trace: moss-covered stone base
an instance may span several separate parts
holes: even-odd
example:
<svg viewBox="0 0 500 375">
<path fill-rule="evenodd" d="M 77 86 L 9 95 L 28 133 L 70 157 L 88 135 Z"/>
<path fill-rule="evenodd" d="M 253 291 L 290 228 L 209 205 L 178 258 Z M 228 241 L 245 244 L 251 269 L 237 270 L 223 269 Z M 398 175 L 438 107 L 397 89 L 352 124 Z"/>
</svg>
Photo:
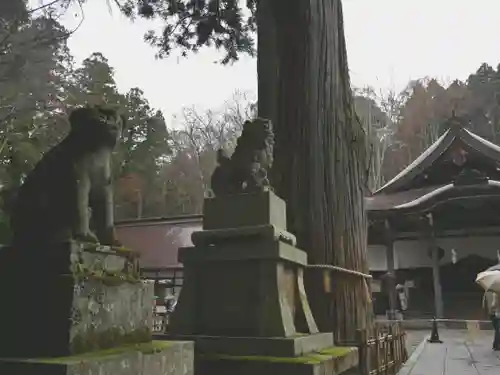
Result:
<svg viewBox="0 0 500 375">
<path fill-rule="evenodd" d="M 75 336 L 71 342 L 72 348 L 72 353 L 77 354 L 112 348 L 118 343 L 125 345 L 150 342 L 152 338 L 152 333 L 150 327 L 142 327 L 126 333 L 124 330 L 117 327 L 113 327 L 101 332 L 92 331 L 88 331 L 84 334 Z"/>
<path fill-rule="evenodd" d="M 348 374 L 356 374 L 356 370 L 358 365 L 358 353 L 356 348 L 340 347 L 332 347 L 319 352 L 297 357 L 275 357 L 253 356 L 201 355 L 196 358 L 197 375 L 210 375 L 214 374 L 221 375 L 253 375 L 257 374 L 262 375 L 282 374 L 293 375 L 305 375 L 322 374 L 327 375 Z"/>
<path fill-rule="evenodd" d="M 218 355 L 264 357 L 299 357 L 307 353 L 318 352 L 326 348 L 333 346 L 334 342 L 332 333 L 323 332 L 316 334 L 297 334 L 291 337 L 238 337 L 216 336 L 190 335 L 154 335 L 169 340 L 194 341 L 197 354 L 212 355 Z"/>
<path fill-rule="evenodd" d="M 60 357 L 135 343 L 151 341 L 154 299 L 154 287 L 151 283 L 139 280 L 134 252 L 93 246 L 75 242 L 66 243 L 40 245 L 40 249 L 10 249 L 6 254 L 5 262 L 0 264 L 0 294 L 5 302 L 0 310 L 0 357 L 9 358 Z"/>
<path fill-rule="evenodd" d="M 89 375 L 93 374 L 108 375 L 193 375 L 194 345 L 189 342 L 152 341 L 147 343 L 125 346 L 67 357 L 53 358 L 19 359 L 0 359 L 0 374 L 47 375 Z"/>
</svg>

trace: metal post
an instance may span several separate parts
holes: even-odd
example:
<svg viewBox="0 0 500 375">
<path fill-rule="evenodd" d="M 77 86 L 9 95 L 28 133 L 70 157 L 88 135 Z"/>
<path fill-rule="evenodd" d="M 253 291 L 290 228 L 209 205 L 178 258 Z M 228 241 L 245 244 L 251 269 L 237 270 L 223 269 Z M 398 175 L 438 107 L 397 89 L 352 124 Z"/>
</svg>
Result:
<svg viewBox="0 0 500 375">
<path fill-rule="evenodd" d="M 429 246 L 431 251 L 432 257 L 433 284 L 434 292 L 434 297 L 435 311 L 437 319 L 443 318 L 443 304 L 441 283 L 440 278 L 440 274 L 439 257 L 438 248 L 436 244 L 433 219 L 432 213 L 427 215 L 429 226 Z"/>
<path fill-rule="evenodd" d="M 386 253 L 387 271 L 387 275 L 386 284 L 388 289 L 389 305 L 388 317 L 391 321 L 396 319 L 396 314 L 397 298 L 395 284 L 395 270 L 394 247 L 394 238 L 392 230 L 390 224 L 388 220 L 385 221 L 386 237 Z"/>
</svg>

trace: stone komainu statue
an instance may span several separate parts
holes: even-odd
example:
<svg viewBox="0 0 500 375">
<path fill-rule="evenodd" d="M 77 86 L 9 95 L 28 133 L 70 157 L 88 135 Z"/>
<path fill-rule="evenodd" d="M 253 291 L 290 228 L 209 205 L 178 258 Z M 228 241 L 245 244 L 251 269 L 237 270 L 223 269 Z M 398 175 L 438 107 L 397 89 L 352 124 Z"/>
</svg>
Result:
<svg viewBox="0 0 500 375">
<path fill-rule="evenodd" d="M 70 114 L 69 121 L 71 126 L 69 134 L 57 145 L 46 153 L 27 177 L 19 189 L 12 208 L 11 219 L 14 247 L 34 246 L 73 239 L 107 245 L 119 245 L 115 236 L 114 225 L 111 169 L 111 161 L 112 151 L 120 139 L 125 123 L 124 118 L 112 109 L 97 106 L 74 109 Z"/>
<path fill-rule="evenodd" d="M 251 121 L 246 121 L 243 126 L 242 135 L 238 138 L 235 150 L 231 158 L 228 157 L 223 150 L 219 150 L 217 154 L 217 159 L 218 165 L 214 171 L 211 180 L 211 185 L 212 191 L 216 196 L 249 192 L 262 191 L 270 186 L 267 174 L 272 165 L 273 159 L 274 138 L 271 121 L 258 118 Z"/>
</svg>

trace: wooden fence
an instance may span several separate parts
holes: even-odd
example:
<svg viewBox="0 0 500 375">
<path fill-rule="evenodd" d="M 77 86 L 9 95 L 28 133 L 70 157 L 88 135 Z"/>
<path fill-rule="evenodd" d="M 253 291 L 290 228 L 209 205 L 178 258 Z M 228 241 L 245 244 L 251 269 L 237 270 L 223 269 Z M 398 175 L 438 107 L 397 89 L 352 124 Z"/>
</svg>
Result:
<svg viewBox="0 0 500 375">
<path fill-rule="evenodd" d="M 361 375 L 395 375 L 406 361 L 408 357 L 406 346 L 406 335 L 400 323 L 389 323 L 385 324 L 377 324 L 373 330 L 357 330 L 357 343 L 359 354 L 359 367 Z"/>
<path fill-rule="evenodd" d="M 153 313 L 153 324 L 152 329 L 153 333 L 164 333 L 167 331 L 168 323 L 168 314 L 164 313 L 160 314 L 161 313 Z"/>
</svg>

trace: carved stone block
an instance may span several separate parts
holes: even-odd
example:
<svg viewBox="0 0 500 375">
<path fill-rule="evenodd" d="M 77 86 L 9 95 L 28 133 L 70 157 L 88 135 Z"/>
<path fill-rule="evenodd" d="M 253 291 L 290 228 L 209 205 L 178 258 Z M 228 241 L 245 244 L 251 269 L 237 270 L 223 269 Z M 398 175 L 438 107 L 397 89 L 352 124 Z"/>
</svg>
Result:
<svg viewBox="0 0 500 375">
<path fill-rule="evenodd" d="M 286 206 L 284 201 L 271 191 L 253 193 L 237 194 L 205 199 L 203 211 L 204 218 L 203 225 L 203 230 L 222 229 L 250 226 L 272 225 L 279 229 L 286 230 Z"/>
<path fill-rule="evenodd" d="M 170 319 L 168 338 L 176 340 L 194 340 L 196 350 L 196 372 L 202 375 L 215 374 L 276 374 L 281 373 L 302 375 L 319 373 L 336 374 L 357 367 L 357 353 L 355 348 L 334 348 L 332 333 L 320 333 L 311 312 L 304 284 L 304 268 L 307 264 L 307 256 L 304 251 L 295 247 L 295 237 L 286 231 L 286 209 L 284 201 L 270 191 L 228 195 L 205 200 L 203 231 L 192 233 L 193 246 L 179 249 L 179 260 L 184 266 L 184 276 L 183 287 L 176 307 Z"/>
<path fill-rule="evenodd" d="M 153 285 L 139 279 L 135 256 L 129 251 L 115 251 L 107 247 L 96 248 L 93 244 L 89 249 L 76 241 L 52 245 L 49 249 L 31 249 L 27 251 L 12 248 L 4 250 L 0 257 L 0 293 L 6 302 L 0 311 L 0 358 L 58 357 L 115 347 L 121 345 L 151 341 L 151 332 L 153 308 Z"/>
</svg>

